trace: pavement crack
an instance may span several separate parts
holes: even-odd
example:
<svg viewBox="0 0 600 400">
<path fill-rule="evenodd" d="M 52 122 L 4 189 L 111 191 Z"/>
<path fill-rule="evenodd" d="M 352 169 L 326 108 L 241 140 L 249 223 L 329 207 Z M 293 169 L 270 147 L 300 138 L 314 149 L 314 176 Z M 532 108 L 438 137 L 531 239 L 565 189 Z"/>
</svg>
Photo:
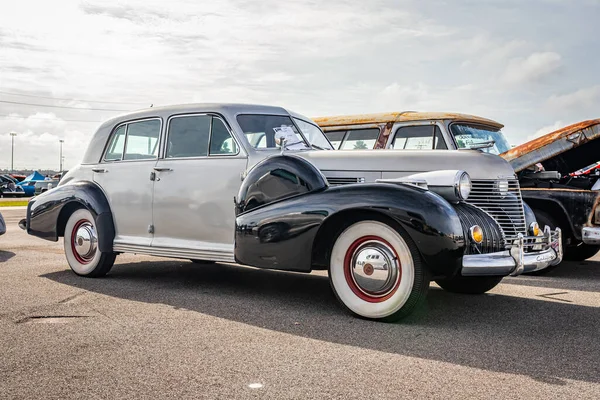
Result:
<svg viewBox="0 0 600 400">
<path fill-rule="evenodd" d="M 59 301 L 58 304 L 62 304 L 67 303 L 71 301 L 80 296 L 84 295 L 88 291 L 84 291 L 67 297 Z"/>
<path fill-rule="evenodd" d="M 558 298 L 552 297 L 550 296 L 555 296 L 560 295 L 567 294 L 570 292 L 560 292 L 556 293 L 550 293 L 546 294 L 538 295 L 538 297 L 541 297 L 559 301 L 570 303 L 573 303 L 573 301 L 565 299 Z"/>
</svg>

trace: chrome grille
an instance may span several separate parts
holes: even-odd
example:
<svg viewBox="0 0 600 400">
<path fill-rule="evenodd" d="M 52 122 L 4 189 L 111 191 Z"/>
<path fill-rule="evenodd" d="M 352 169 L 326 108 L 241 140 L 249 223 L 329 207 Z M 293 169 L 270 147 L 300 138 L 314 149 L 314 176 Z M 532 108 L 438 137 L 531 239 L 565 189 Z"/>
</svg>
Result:
<svg viewBox="0 0 600 400">
<path fill-rule="evenodd" d="M 330 185 L 342 185 L 349 184 L 362 183 L 366 182 L 364 177 L 327 177 L 327 180 Z"/>
<path fill-rule="evenodd" d="M 508 179 L 508 193 L 503 196 L 499 190 L 499 182 L 504 180 L 472 180 L 472 192 L 466 202 L 482 209 L 495 219 L 503 230 L 506 240 L 510 242 L 515 239 L 520 232 L 525 236 L 527 230 L 521 194 L 518 180 L 514 179 Z"/>
</svg>

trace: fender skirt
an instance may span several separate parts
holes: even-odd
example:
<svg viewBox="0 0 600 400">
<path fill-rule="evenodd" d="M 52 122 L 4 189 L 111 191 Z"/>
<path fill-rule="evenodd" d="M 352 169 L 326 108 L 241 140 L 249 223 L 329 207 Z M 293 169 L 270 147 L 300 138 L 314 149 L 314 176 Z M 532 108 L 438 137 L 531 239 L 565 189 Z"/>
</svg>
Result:
<svg viewBox="0 0 600 400">
<path fill-rule="evenodd" d="M 58 237 L 64 234 L 60 229 L 60 224 L 67 216 L 61 213 L 75 207 L 83 206 L 93 214 L 98 231 L 98 249 L 103 252 L 111 252 L 115 233 L 113 218 L 108 202 L 103 192 L 95 183 L 84 181 L 56 187 L 33 198 L 29 203 L 27 209 L 26 227 L 28 234 L 52 241 L 58 241 Z"/>
</svg>

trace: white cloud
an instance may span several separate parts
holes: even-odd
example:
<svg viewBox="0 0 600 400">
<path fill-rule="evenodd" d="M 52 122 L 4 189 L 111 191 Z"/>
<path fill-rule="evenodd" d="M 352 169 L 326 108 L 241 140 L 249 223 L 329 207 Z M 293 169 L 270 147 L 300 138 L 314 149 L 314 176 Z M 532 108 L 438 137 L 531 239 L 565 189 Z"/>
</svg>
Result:
<svg viewBox="0 0 600 400">
<path fill-rule="evenodd" d="M 536 52 L 525 58 L 514 58 L 509 63 L 504 74 L 504 82 L 511 84 L 524 84 L 538 82 L 543 80 L 554 74 L 562 66 L 562 58 L 559 53 L 551 52 Z"/>
<path fill-rule="evenodd" d="M 564 109 L 566 110 L 581 109 L 585 110 L 592 109 L 599 113 L 600 113 L 600 85 L 598 85 L 580 89 L 573 92 L 561 95 L 552 95 L 547 102 L 550 107 L 554 109 Z"/>
<path fill-rule="evenodd" d="M 527 141 L 531 140 L 557 130 L 566 126 L 567 125 L 563 121 L 559 120 L 550 125 L 546 126 L 543 127 L 537 130 L 534 134 L 529 136 L 526 140 Z"/>
<path fill-rule="evenodd" d="M 591 2 L 577 7 L 558 3 L 550 10 L 539 2 L 506 2 L 501 5 L 481 1 L 474 8 L 470 1 L 437 2 L 434 13 L 427 2 L 385 0 L 277 1 L 224 0 L 217 2 L 199 2 L 191 0 L 62 0 L 58 2 L 19 0 L 0 12 L 0 90 L 66 98 L 130 102 L 159 105 L 200 101 L 276 103 L 307 115 L 320 115 L 409 109 L 465 112 L 495 119 L 505 124 L 507 135 L 523 139 L 540 127 L 557 120 L 575 121 L 584 105 L 590 113 L 599 110 L 597 89 L 585 89 L 597 84 L 596 68 L 600 55 L 583 51 L 598 45 L 592 31 L 597 13 Z M 58 163 L 58 138 L 64 138 L 66 162 L 69 167 L 79 159 L 97 123 L 75 121 L 101 121 L 121 112 L 89 110 L 85 108 L 136 109 L 138 104 L 111 105 L 94 102 L 75 102 L 7 96 L 5 100 L 74 107 L 78 110 L 0 104 L 0 146 L 10 145 L 9 130 L 19 132 L 15 145 L 17 166 L 55 167 Z M 562 24 L 554 25 L 552 39 L 539 26 L 560 11 Z M 10 165 L 9 152 L 0 152 L 0 169 Z M 563 73 L 560 80 L 548 79 L 559 72 Z"/>
</svg>

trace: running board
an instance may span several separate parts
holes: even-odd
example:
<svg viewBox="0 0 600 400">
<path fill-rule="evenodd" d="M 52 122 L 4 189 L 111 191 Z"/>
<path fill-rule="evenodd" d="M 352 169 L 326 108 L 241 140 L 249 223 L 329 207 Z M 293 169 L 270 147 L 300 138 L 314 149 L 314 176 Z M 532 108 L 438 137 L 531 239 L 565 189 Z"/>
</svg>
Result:
<svg viewBox="0 0 600 400">
<path fill-rule="evenodd" d="M 233 252 L 209 250 L 199 250 L 175 248 L 155 247 L 135 245 L 119 244 L 113 244 L 113 251 L 116 252 L 140 254 L 162 257 L 207 260 L 221 262 L 235 263 Z"/>
</svg>

